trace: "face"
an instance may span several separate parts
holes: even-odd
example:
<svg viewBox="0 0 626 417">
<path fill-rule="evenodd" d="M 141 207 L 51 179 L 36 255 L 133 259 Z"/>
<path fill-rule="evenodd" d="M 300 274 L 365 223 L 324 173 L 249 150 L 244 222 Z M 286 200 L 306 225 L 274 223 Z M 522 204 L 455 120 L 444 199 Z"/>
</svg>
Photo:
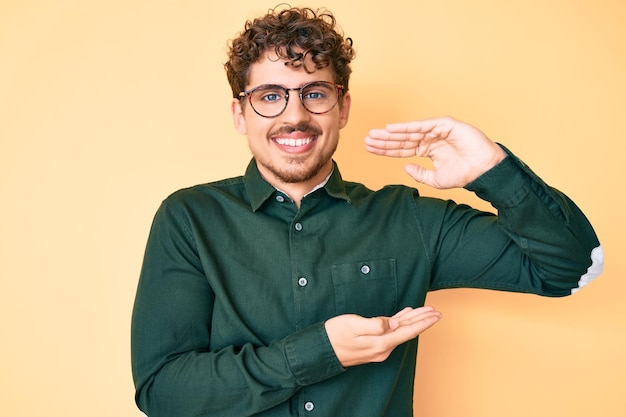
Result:
<svg viewBox="0 0 626 417">
<path fill-rule="evenodd" d="M 337 105 L 328 113 L 317 115 L 311 113 L 304 108 L 296 91 L 291 91 L 287 107 L 280 116 L 273 118 L 265 118 L 255 113 L 249 103 L 243 103 L 236 99 L 232 102 L 232 110 L 235 126 L 239 133 L 247 135 L 250 149 L 264 178 L 279 189 L 281 184 L 298 184 L 313 187 L 320 183 L 332 170 L 332 156 L 336 149 L 339 138 L 339 131 L 347 124 L 351 99 L 348 93 L 344 94 L 342 106 Z M 295 69 L 287 66 L 272 53 L 267 53 L 259 62 L 252 64 L 249 70 L 249 81 L 246 90 L 265 84 L 277 84 L 288 88 L 299 87 L 309 82 L 318 81 L 334 82 L 332 70 L 327 67 L 309 74 L 301 68 Z"/>
</svg>

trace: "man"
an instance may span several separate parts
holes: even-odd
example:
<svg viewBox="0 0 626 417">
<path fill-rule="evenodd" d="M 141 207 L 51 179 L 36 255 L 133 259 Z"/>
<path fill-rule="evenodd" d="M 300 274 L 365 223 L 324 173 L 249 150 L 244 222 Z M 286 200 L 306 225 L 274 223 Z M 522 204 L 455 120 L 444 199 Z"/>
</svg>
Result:
<svg viewBox="0 0 626 417">
<path fill-rule="evenodd" d="M 418 335 L 440 320 L 440 312 L 423 304 L 428 291 L 445 288 L 472 287 L 560 296 L 572 294 L 602 270 L 602 251 L 594 231 L 582 213 L 566 196 L 545 184 L 516 157 L 475 128 L 449 117 L 391 125 L 369 133 L 365 147 L 374 154 L 397 157 L 424 156 L 433 159 L 434 170 L 408 164 L 407 171 L 416 181 L 439 188 L 466 187 L 498 208 L 498 216 L 446 201 L 422 197 L 411 187 L 393 186 L 374 192 L 357 183 L 343 181 L 332 157 L 350 112 L 349 64 L 354 55 L 351 41 L 338 33 L 331 13 L 294 8 L 273 11 L 247 24 L 244 31 L 232 42 L 226 69 L 233 92 L 232 112 L 236 131 L 247 136 L 253 158 L 243 176 L 181 190 L 167 198 L 157 212 L 149 238 L 133 313 L 132 350 L 137 404 L 149 417 L 224 416 L 411 416 Z"/>
</svg>

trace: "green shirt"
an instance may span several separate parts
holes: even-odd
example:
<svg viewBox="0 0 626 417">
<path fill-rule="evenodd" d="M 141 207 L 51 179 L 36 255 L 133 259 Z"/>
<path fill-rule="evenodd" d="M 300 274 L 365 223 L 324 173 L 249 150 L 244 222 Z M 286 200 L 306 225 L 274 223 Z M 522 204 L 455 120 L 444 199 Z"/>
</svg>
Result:
<svg viewBox="0 0 626 417">
<path fill-rule="evenodd" d="M 417 339 L 397 347 L 386 361 L 343 369 L 335 355 L 323 326 L 326 319 L 349 312 L 365 316 L 390 316 L 406 306 L 422 306 L 429 290 L 459 287 L 483 288 L 555 296 L 567 296 L 601 271 L 601 250 L 593 229 L 575 205 L 561 193 L 547 186 L 512 155 L 467 186 L 498 209 L 498 216 L 439 199 L 421 197 L 413 187 L 391 185 L 375 192 L 360 184 L 343 181 L 336 166 L 326 185 L 303 198 L 300 209 L 285 195 L 263 180 L 253 159 L 244 176 L 184 189 L 167 198 L 157 212 L 149 237 L 134 307 L 132 329 L 132 363 L 139 407 L 151 417 L 248 416 L 411 417 Z"/>
</svg>

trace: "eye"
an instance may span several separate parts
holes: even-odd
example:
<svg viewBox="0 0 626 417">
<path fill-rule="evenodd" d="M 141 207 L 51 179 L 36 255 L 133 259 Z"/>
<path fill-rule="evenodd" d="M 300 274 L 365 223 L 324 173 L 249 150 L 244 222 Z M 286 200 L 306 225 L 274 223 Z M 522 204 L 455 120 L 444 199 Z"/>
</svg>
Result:
<svg viewBox="0 0 626 417">
<path fill-rule="evenodd" d="M 310 101 L 322 101 L 327 99 L 331 96 L 332 92 L 332 88 L 328 84 L 324 83 L 315 83 L 305 87 L 302 93 L 303 99 Z"/>
<path fill-rule="evenodd" d="M 277 86 L 267 86 L 256 90 L 253 95 L 253 100 L 269 104 L 279 102 L 285 99 L 285 92 Z"/>
<path fill-rule="evenodd" d="M 305 93 L 303 93 L 303 97 L 306 99 L 313 100 L 319 100 L 324 98 L 325 96 L 326 95 L 322 92 L 318 91 L 308 91 Z"/>
<path fill-rule="evenodd" d="M 283 99 L 283 94 L 275 92 L 270 92 L 272 93 L 266 93 L 260 96 L 259 100 L 269 103 L 271 103 L 279 101 Z"/>
<path fill-rule="evenodd" d="M 273 102 L 277 101 L 281 99 L 280 95 L 275 93 L 268 93 L 259 98 L 263 101 L 269 102 Z"/>
</svg>

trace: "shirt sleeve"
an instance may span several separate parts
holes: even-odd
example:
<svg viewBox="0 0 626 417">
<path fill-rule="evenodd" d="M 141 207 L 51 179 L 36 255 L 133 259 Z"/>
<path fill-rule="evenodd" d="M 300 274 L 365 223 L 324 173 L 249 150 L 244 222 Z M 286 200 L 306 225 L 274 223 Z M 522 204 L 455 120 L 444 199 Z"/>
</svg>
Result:
<svg viewBox="0 0 626 417">
<path fill-rule="evenodd" d="M 548 296 L 565 296 L 574 293 L 599 275 L 603 269 L 603 255 L 602 248 L 590 223 L 582 212 L 567 196 L 543 182 L 536 174 L 503 146 L 508 155 L 502 162 L 465 187 L 497 208 L 497 215 L 474 210 L 467 206 L 447 202 L 441 216 L 433 223 L 437 226 L 423 226 L 430 229 L 432 239 L 429 243 L 433 249 L 433 274 L 431 280 L 431 289 L 469 287 L 532 293 Z"/>
<path fill-rule="evenodd" d="M 149 236 L 133 311 L 131 334 L 132 364 L 136 393 L 136 402 L 140 409 L 151 417 L 168 416 L 236 416 L 253 415 L 288 400 L 301 387 L 327 379 L 344 371 L 335 355 L 322 323 L 316 324 L 264 346 L 248 344 L 215 350 L 210 349 L 213 307 L 215 298 L 206 278 L 194 242 L 194 237 L 180 204 L 173 207 L 166 200 L 157 212 Z"/>
</svg>

